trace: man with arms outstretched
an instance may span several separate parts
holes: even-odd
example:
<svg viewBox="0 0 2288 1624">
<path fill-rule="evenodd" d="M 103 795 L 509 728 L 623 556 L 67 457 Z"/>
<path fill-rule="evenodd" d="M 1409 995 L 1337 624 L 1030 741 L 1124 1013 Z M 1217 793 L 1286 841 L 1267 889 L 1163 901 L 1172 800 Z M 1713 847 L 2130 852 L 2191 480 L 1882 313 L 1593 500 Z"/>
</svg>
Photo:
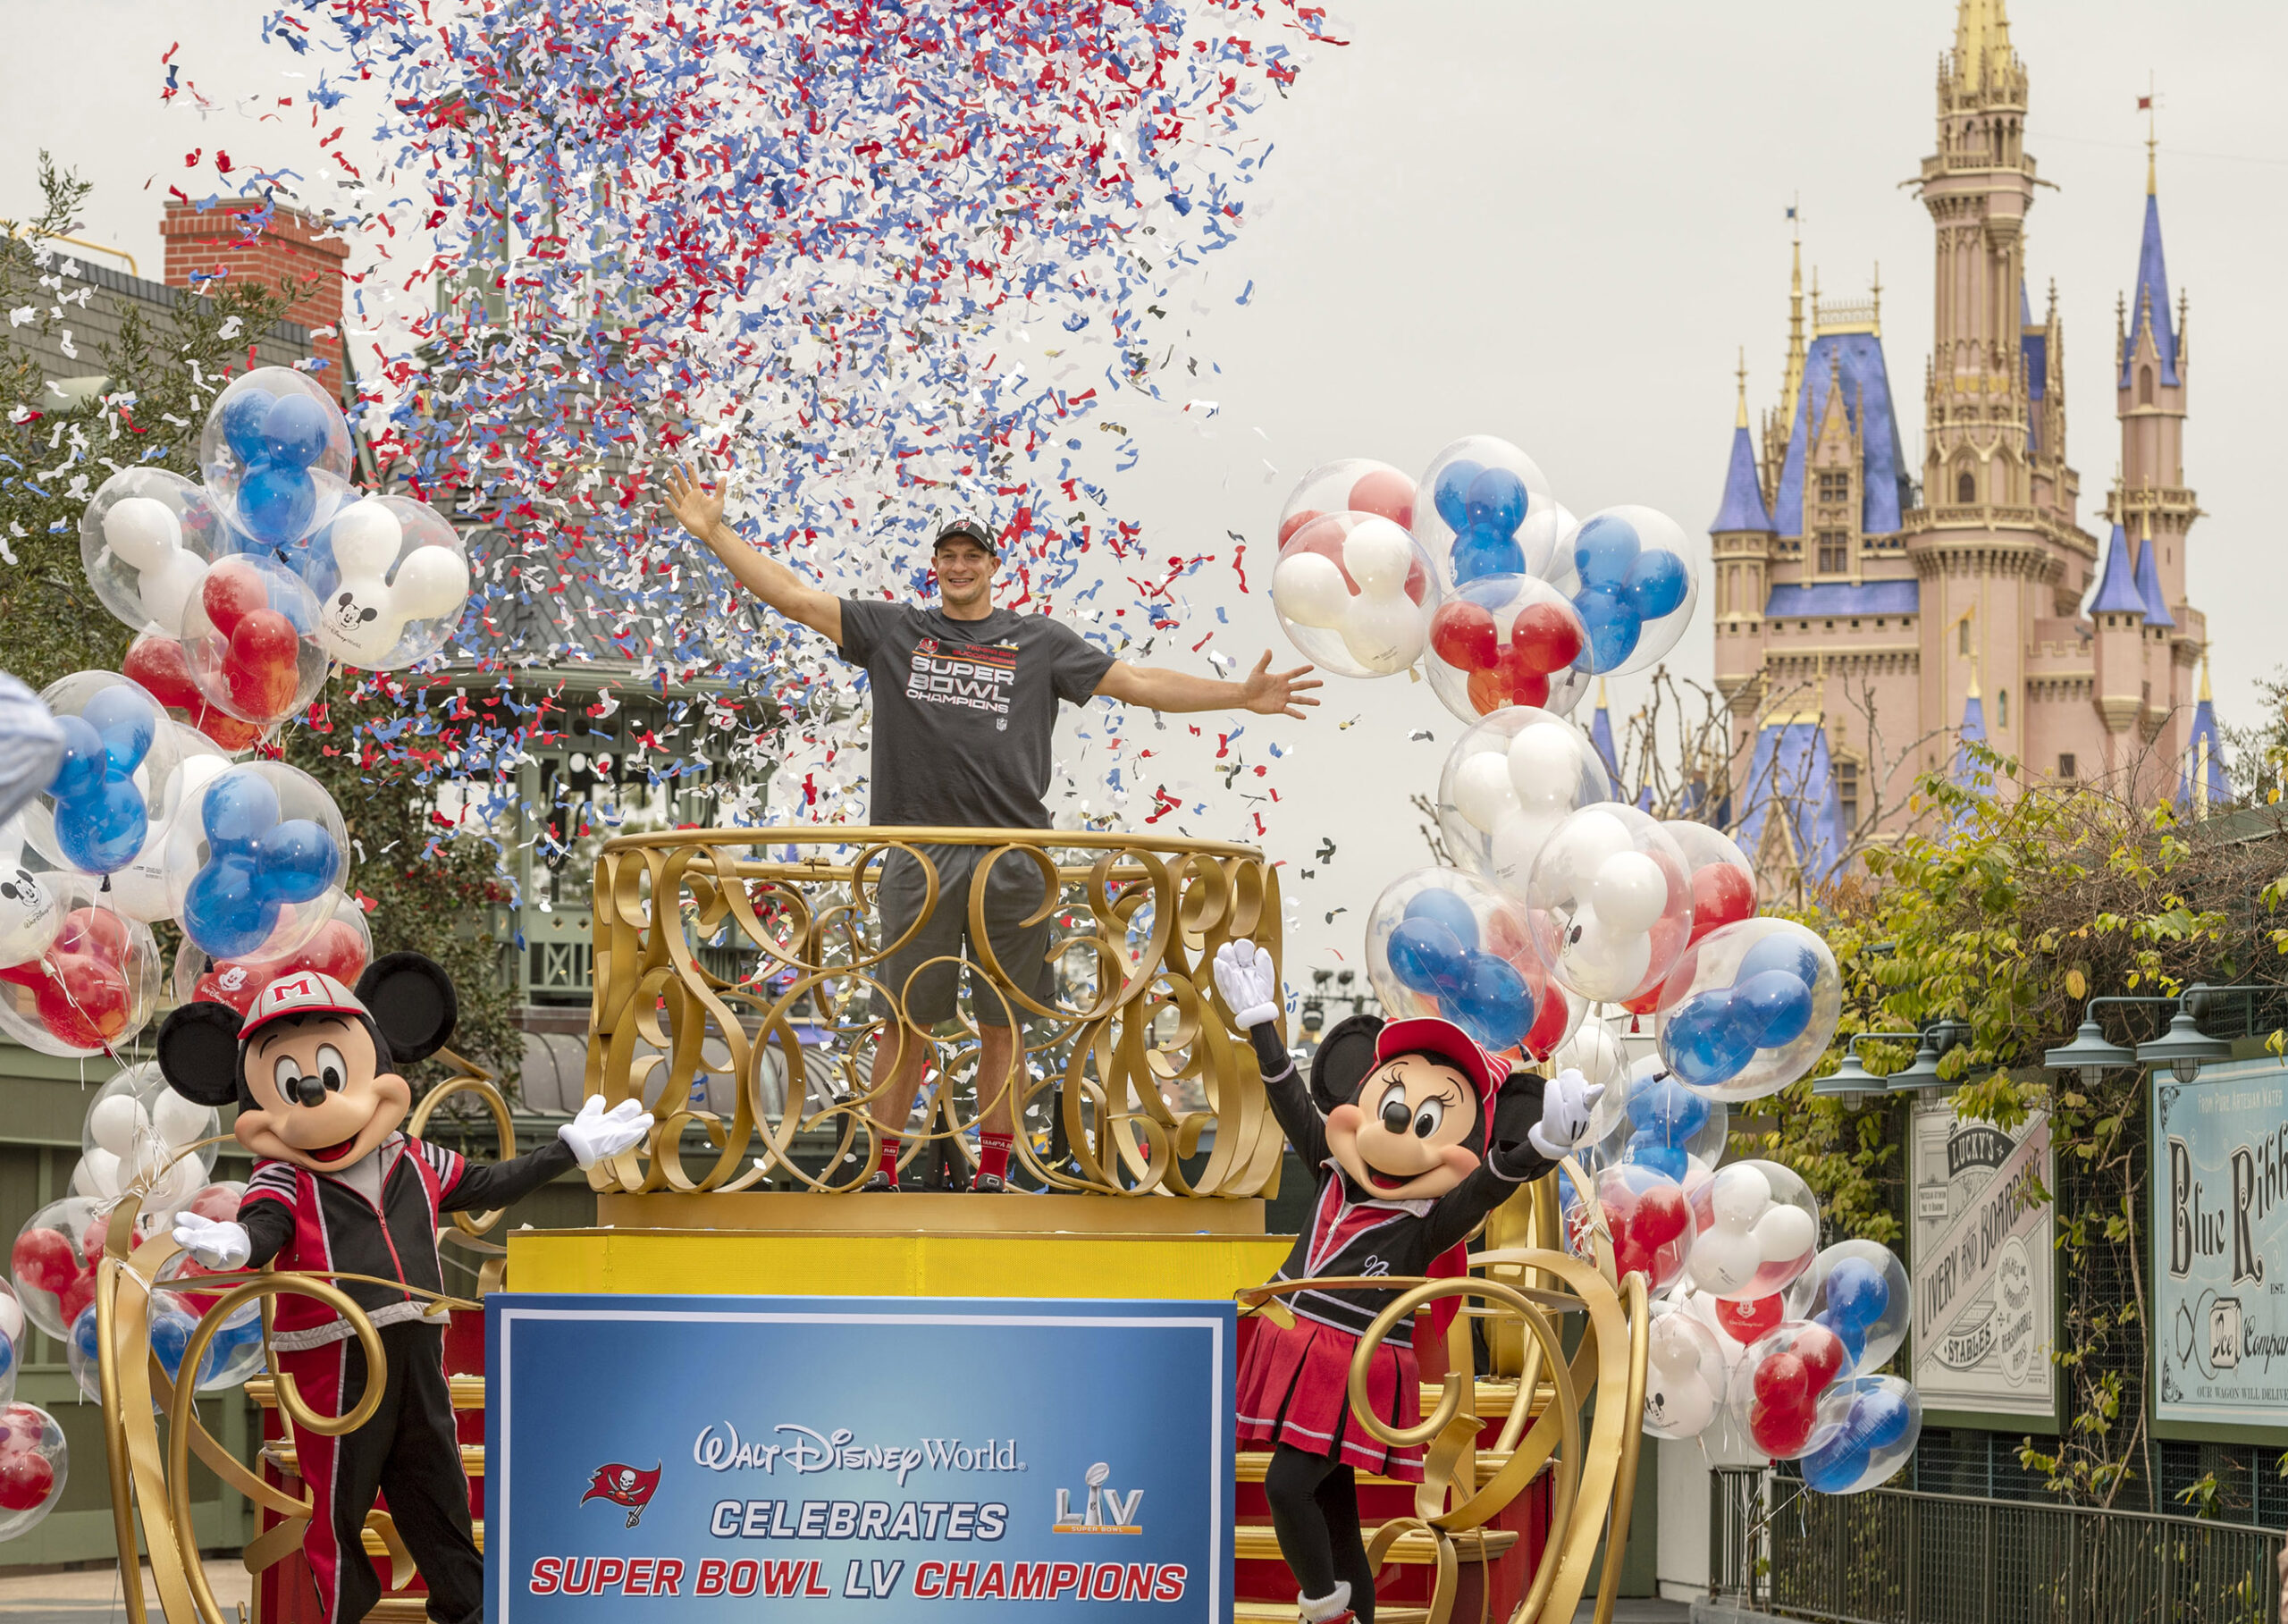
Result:
<svg viewBox="0 0 2288 1624">
<path fill-rule="evenodd" d="M 1077 704 L 1098 695 L 1171 713 L 1239 710 L 1300 719 L 1320 684 L 1308 666 L 1274 673 L 1268 650 L 1244 681 L 1229 682 L 1115 661 L 1060 620 L 996 608 L 991 597 L 999 550 L 990 526 L 963 517 L 942 526 L 932 551 L 939 596 L 935 607 L 834 598 L 743 538 L 723 520 L 724 495 L 686 467 L 671 470 L 663 489 L 667 511 L 768 606 L 829 638 L 844 660 L 868 671 L 874 699 L 871 819 L 875 825 L 1045 829 L 1053 731 L 1059 700 Z M 914 934 L 874 972 L 903 1006 L 904 1031 L 885 1030 L 877 1045 L 871 1083 L 882 1149 L 868 1191 L 896 1191 L 900 1136 L 921 1084 L 930 1029 L 955 1012 L 957 964 L 925 961 L 977 955 L 968 935 L 971 878 L 987 846 L 926 846 L 940 885 L 935 910 L 914 930 L 927 892 L 923 871 L 904 852 L 886 861 L 879 890 L 884 941 Z M 989 947 L 1004 972 L 1039 1003 L 1050 1002 L 1050 920 L 1025 925 L 1045 900 L 1035 864 L 1003 860 L 988 872 L 984 910 Z M 1009 1082 L 1018 1010 L 980 987 L 973 1004 L 981 1039 L 977 1095 L 985 1103 L 975 1190 L 1003 1191 L 1015 1125 Z M 877 997 L 877 1014 L 896 1020 L 888 1000 Z"/>
</svg>

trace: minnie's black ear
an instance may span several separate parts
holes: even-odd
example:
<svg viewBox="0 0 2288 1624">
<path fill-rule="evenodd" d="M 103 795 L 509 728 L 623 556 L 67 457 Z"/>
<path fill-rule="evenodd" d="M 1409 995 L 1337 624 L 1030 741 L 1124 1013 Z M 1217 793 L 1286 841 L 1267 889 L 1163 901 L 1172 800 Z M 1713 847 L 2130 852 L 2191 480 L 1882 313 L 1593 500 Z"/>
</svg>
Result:
<svg viewBox="0 0 2288 1624">
<path fill-rule="evenodd" d="M 1495 1093 L 1491 1146 L 1510 1146 L 1526 1142 L 1530 1130 L 1540 1122 L 1545 1085 L 1544 1078 L 1533 1072 L 1514 1071 Z"/>
<path fill-rule="evenodd" d="M 1324 1035 L 1311 1062 L 1310 1093 L 1322 1115 L 1338 1105 L 1354 1101 L 1359 1086 L 1375 1064 L 1375 1042 L 1384 1023 L 1377 1015 L 1354 1014 L 1336 1023 Z"/>
<path fill-rule="evenodd" d="M 422 955 L 397 951 L 376 959 L 361 976 L 354 991 L 370 1012 L 397 1064 L 405 1066 L 427 1057 L 449 1042 L 458 1019 L 457 992 L 442 967 Z"/>
<path fill-rule="evenodd" d="M 239 1100 L 239 1032 L 244 1018 L 236 1010 L 217 1002 L 195 1002 L 177 1007 L 164 1022 L 156 1039 L 156 1060 L 171 1090 L 197 1104 L 220 1108 Z"/>
</svg>

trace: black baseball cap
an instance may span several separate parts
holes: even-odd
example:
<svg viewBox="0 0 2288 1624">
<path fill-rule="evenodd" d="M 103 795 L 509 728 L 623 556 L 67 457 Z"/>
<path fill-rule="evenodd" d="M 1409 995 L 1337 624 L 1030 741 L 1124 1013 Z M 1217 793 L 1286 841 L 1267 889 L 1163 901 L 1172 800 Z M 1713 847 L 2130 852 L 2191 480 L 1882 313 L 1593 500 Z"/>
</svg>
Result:
<svg viewBox="0 0 2288 1624">
<path fill-rule="evenodd" d="M 970 539 L 997 560 L 1001 550 L 989 527 L 980 521 L 966 516 L 955 516 L 941 525 L 933 542 L 933 552 L 949 540 L 958 538 Z"/>
</svg>

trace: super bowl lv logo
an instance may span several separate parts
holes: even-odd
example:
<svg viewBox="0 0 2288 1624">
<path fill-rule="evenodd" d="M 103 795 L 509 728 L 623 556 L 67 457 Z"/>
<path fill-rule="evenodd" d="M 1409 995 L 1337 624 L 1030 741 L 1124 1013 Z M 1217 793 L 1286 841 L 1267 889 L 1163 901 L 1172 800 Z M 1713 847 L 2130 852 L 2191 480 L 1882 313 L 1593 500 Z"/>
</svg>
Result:
<svg viewBox="0 0 2288 1624">
<path fill-rule="evenodd" d="M 1070 1502 L 1070 1489 L 1058 1487 L 1053 1532 L 1056 1534 L 1103 1534 L 1141 1535 L 1144 1529 L 1136 1522 L 1144 1491 L 1135 1488 L 1123 1496 L 1107 1486 L 1111 1468 L 1106 1462 L 1091 1464 L 1085 1475 L 1088 1489 L 1084 1515 L 1076 1519 Z"/>
<path fill-rule="evenodd" d="M 582 1505 L 589 1500 L 601 1498 L 627 1509 L 627 1527 L 637 1527 L 644 1510 L 658 1488 L 662 1473 L 661 1463 L 646 1472 L 617 1462 L 605 1464 L 594 1469 L 588 1490 L 580 1497 Z"/>
</svg>

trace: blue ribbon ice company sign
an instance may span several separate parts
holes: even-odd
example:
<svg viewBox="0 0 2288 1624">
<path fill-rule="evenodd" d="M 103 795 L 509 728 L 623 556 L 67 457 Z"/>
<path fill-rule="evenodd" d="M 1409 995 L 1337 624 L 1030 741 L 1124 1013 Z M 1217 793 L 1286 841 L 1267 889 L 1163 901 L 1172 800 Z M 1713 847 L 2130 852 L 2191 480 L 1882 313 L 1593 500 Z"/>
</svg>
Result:
<svg viewBox="0 0 2288 1624">
<path fill-rule="evenodd" d="M 2162 1072 L 2153 1077 L 2151 1235 L 2157 1420 L 2175 1426 L 2280 1430 L 2288 1426 L 2288 1063 L 2263 1059 L 2205 1067 L 2195 1082 L 2180 1082 Z"/>
<path fill-rule="evenodd" d="M 486 1582 L 493 1624 L 748 1619 L 760 1601 L 838 1620 L 1131 1618 L 1222 1624 L 1231 1617 L 1234 1307 L 1228 1301 L 1176 1301 L 556 1296 L 502 1292 L 488 1296 Z"/>
</svg>

